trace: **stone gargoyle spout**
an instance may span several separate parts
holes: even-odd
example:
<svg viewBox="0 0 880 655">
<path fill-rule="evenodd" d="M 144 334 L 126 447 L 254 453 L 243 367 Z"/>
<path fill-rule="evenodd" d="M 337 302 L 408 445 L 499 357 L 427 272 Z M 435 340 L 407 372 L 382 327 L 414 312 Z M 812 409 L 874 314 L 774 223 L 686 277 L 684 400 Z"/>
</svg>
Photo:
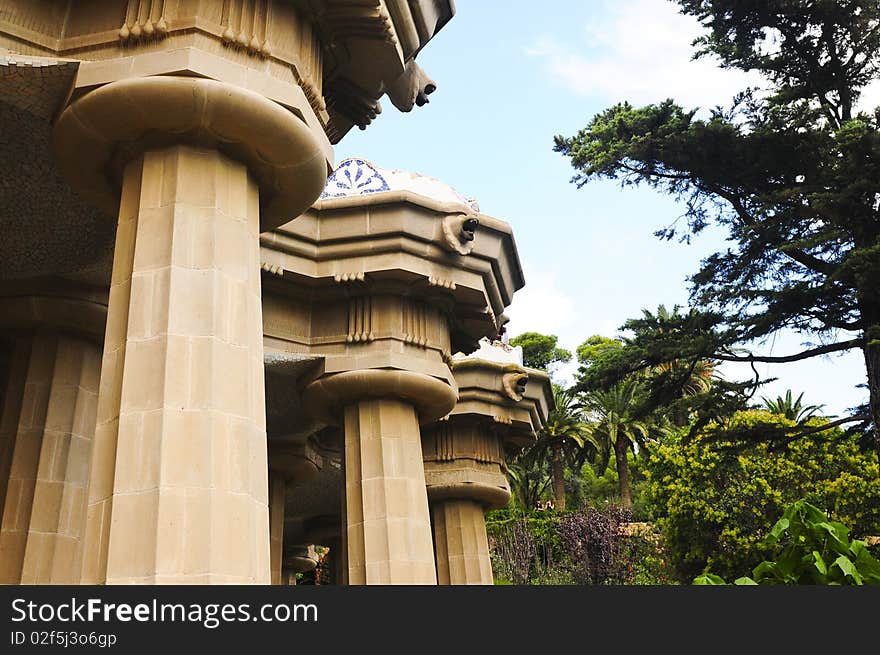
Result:
<svg viewBox="0 0 880 655">
<path fill-rule="evenodd" d="M 480 223 L 480 221 L 477 215 L 468 213 L 469 214 L 452 214 L 445 217 L 443 223 L 443 239 L 448 249 L 463 255 L 469 254 L 473 250 L 476 231 Z"/>
<path fill-rule="evenodd" d="M 519 367 L 510 367 L 510 370 L 505 371 L 502 378 L 502 383 L 505 394 L 510 398 L 516 402 L 521 401 L 526 391 L 526 386 L 529 379 L 528 373 Z"/>
<path fill-rule="evenodd" d="M 408 62 L 402 75 L 387 88 L 386 92 L 393 105 L 401 112 L 410 112 L 415 105 L 421 107 L 429 102 L 428 96 L 436 90 L 437 85 L 414 60 Z"/>
</svg>

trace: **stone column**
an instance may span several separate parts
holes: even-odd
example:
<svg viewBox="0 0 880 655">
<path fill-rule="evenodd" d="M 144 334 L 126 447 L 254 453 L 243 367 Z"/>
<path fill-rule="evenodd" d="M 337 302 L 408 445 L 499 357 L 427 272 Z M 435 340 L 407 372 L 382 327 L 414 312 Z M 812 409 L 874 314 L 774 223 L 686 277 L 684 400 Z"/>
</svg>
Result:
<svg viewBox="0 0 880 655">
<path fill-rule="evenodd" d="M 343 544 L 342 536 L 340 536 L 328 541 L 327 545 L 330 550 L 331 564 L 334 585 L 341 586 L 348 585 L 348 575 L 347 554 Z"/>
<path fill-rule="evenodd" d="M 66 109 L 55 125 L 54 144 L 59 165 L 71 184 L 87 198 L 118 213 L 118 218 L 89 499 L 86 557 L 81 571 L 85 583 L 270 583 L 268 487 L 258 233 L 296 216 L 320 194 L 327 166 L 309 129 L 292 113 L 256 93 L 210 80 L 170 77 L 125 79 L 89 92 Z M 108 183 L 120 179 L 119 195 Z"/>
<path fill-rule="evenodd" d="M 432 512 L 437 564 L 438 583 L 442 585 L 492 585 L 494 581 L 491 566 L 484 515 L 484 507 L 476 501 L 464 499 L 452 499 L 433 503 Z"/>
<path fill-rule="evenodd" d="M 282 557 L 283 553 L 284 510 L 286 485 L 283 476 L 270 471 L 269 478 L 269 505 L 270 513 L 269 517 L 270 537 L 270 557 L 271 585 L 283 585 Z"/>
<path fill-rule="evenodd" d="M 344 416 L 344 463 L 345 479 L 343 536 L 348 564 L 348 584 L 437 584 L 421 449 L 419 421 L 435 419 L 451 410 L 456 400 L 455 390 L 444 381 L 420 373 L 383 369 L 371 369 L 340 373 L 323 378 L 306 387 L 304 399 L 326 417 L 342 412 Z"/>
<path fill-rule="evenodd" d="M 442 585 L 492 585 L 493 580 L 484 515 L 485 510 L 505 506 L 510 500 L 509 484 L 501 469 L 502 453 L 500 439 L 484 420 L 458 417 L 454 416 L 425 431 L 423 439 L 427 490 L 432 508 L 434 539 L 436 550 L 438 583 Z"/>
<path fill-rule="evenodd" d="M 219 582 L 224 583 L 268 582 L 268 543 L 258 535 L 268 535 L 266 447 L 259 261 L 259 190 L 244 166 L 213 150 L 177 146 L 150 152 L 127 166 L 124 193 L 115 263 L 118 276 L 130 279 L 128 307 L 114 306 L 111 296 L 110 322 L 120 310 L 129 316 L 122 343 L 108 339 L 112 359 L 123 358 L 123 369 L 113 382 L 118 383 L 118 421 L 108 402 L 101 402 L 100 431 L 118 429 L 106 582 L 133 583 Z"/>
<path fill-rule="evenodd" d="M 78 563 L 82 555 L 81 541 L 85 515 L 85 492 L 88 481 L 92 437 L 94 433 L 100 363 L 100 348 L 91 342 L 69 337 L 36 336 L 28 349 L 21 340 L 14 358 L 20 363 L 28 352 L 26 373 L 22 369 L 21 388 L 8 395 L 2 422 L 4 430 L 15 429 L 11 450 L 0 538 L 0 582 L 7 584 L 72 584 L 78 582 Z"/>
<path fill-rule="evenodd" d="M 31 349 L 31 337 L 19 337 L 10 342 L 6 358 L 7 369 L 5 382 L 0 380 L 0 384 L 5 383 L 0 419 L 0 521 L 2 519 L 9 479 L 12 460 L 26 381 Z"/>
<path fill-rule="evenodd" d="M 349 571 L 349 584 L 435 584 L 433 555 L 430 539 L 430 521 L 426 495 L 420 491 L 424 484 L 424 472 L 420 456 L 418 419 L 413 406 L 396 399 L 370 399 L 345 407 L 345 486 Z"/>
<path fill-rule="evenodd" d="M 290 486 L 303 483 L 312 479 L 319 472 L 318 456 L 308 441 L 286 441 L 276 438 L 269 441 L 270 527 L 270 556 L 271 584 L 276 585 L 288 584 L 283 559 L 284 550 L 285 510 L 287 491 Z"/>
</svg>

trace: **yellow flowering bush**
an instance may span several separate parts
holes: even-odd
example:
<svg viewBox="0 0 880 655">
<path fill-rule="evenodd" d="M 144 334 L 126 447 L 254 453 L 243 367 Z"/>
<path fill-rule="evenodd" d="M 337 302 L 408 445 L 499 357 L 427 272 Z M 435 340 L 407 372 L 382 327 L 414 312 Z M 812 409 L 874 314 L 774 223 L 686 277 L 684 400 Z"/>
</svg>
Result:
<svg viewBox="0 0 880 655">
<path fill-rule="evenodd" d="M 713 425 L 689 442 L 673 441 L 653 448 L 647 466 L 649 508 L 665 539 L 674 573 L 682 581 L 688 582 L 708 568 L 723 577 L 734 577 L 752 568 L 770 555 L 764 538 L 786 507 L 801 498 L 828 512 L 831 519 L 851 526 L 854 538 L 880 534 L 880 473 L 875 452 L 862 452 L 853 439 L 843 438 L 839 427 L 795 440 L 784 447 L 772 448 L 765 443 L 727 440 L 747 431 L 774 430 L 794 427 L 794 422 L 762 410 L 749 410 L 736 413 L 723 425 Z M 807 424 L 819 426 L 824 419 L 813 418 Z"/>
</svg>

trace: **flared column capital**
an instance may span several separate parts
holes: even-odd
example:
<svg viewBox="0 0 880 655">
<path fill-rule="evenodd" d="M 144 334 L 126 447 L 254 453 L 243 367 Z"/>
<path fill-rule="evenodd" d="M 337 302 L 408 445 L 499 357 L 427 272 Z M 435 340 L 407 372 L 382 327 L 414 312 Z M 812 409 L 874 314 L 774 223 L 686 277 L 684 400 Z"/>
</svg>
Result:
<svg viewBox="0 0 880 655">
<path fill-rule="evenodd" d="M 269 470 L 279 475 L 287 484 L 298 484 L 307 482 L 315 477 L 321 467 L 321 458 L 309 440 L 291 442 L 269 439 L 268 444 L 268 462 Z"/>
<path fill-rule="evenodd" d="M 291 111 L 251 90 L 209 79 L 172 76 L 150 76 L 124 79 L 101 86 L 76 100 L 61 113 L 53 128 L 52 147 L 61 173 L 78 192 L 111 216 L 115 216 L 119 207 L 123 166 L 148 151 L 183 144 L 214 148 L 231 158 L 244 164 L 260 188 L 260 231 L 272 229 L 297 217 L 319 197 L 325 182 L 328 166 L 323 150 L 306 123 Z"/>
<path fill-rule="evenodd" d="M 393 369 L 363 369 L 343 372 L 325 376 L 308 385 L 303 394 L 304 403 L 316 417 L 330 425 L 340 425 L 344 419 L 344 408 L 362 400 L 373 399 L 395 398 L 412 405 L 418 414 L 420 424 L 428 423 L 448 414 L 455 406 L 457 399 L 457 389 L 444 380 L 423 373 Z"/>
</svg>

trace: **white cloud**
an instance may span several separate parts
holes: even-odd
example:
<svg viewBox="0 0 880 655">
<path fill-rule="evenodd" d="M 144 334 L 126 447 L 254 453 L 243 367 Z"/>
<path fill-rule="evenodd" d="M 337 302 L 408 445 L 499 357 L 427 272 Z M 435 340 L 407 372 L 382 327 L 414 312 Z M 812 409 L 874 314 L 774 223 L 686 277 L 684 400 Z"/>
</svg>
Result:
<svg viewBox="0 0 880 655">
<path fill-rule="evenodd" d="M 865 87 L 862 94 L 859 99 L 857 106 L 860 109 L 867 112 L 872 112 L 875 108 L 880 107 L 880 80 L 875 80 Z"/>
<path fill-rule="evenodd" d="M 505 312 L 511 319 L 507 327 L 508 334 L 512 337 L 523 332 L 536 332 L 559 335 L 569 332 L 575 321 L 576 311 L 575 301 L 561 290 L 558 283 L 558 276 L 554 273 L 543 272 L 533 267 L 528 269 L 527 285 L 515 294 L 513 302 Z"/>
<path fill-rule="evenodd" d="M 553 36 L 543 35 L 527 50 L 530 55 L 544 59 L 549 73 L 557 82 L 579 94 L 592 96 L 605 101 L 628 100 L 636 105 L 656 102 L 671 97 L 687 108 L 700 106 L 705 109 L 729 103 L 733 95 L 747 86 L 760 86 L 761 77 L 737 71 L 723 70 L 711 59 L 691 60 L 694 50 L 690 43 L 703 31 L 696 19 L 678 13 L 673 3 L 654 0 L 626 0 L 602 5 L 607 9 L 597 21 L 585 27 L 584 42 L 575 44 L 562 43 Z"/>
<path fill-rule="evenodd" d="M 537 332 L 559 336 L 558 346 L 574 353 L 578 345 L 593 334 L 616 335 L 618 323 L 587 307 L 562 289 L 558 272 L 543 271 L 536 261 L 526 266 L 527 278 L 525 287 L 516 293 L 512 303 L 505 312 L 510 318 L 507 328 L 507 335 L 512 338 L 524 332 Z M 565 386 L 570 385 L 578 368 L 578 364 L 574 355 L 569 363 L 559 366 L 554 372 L 554 379 Z"/>
</svg>

